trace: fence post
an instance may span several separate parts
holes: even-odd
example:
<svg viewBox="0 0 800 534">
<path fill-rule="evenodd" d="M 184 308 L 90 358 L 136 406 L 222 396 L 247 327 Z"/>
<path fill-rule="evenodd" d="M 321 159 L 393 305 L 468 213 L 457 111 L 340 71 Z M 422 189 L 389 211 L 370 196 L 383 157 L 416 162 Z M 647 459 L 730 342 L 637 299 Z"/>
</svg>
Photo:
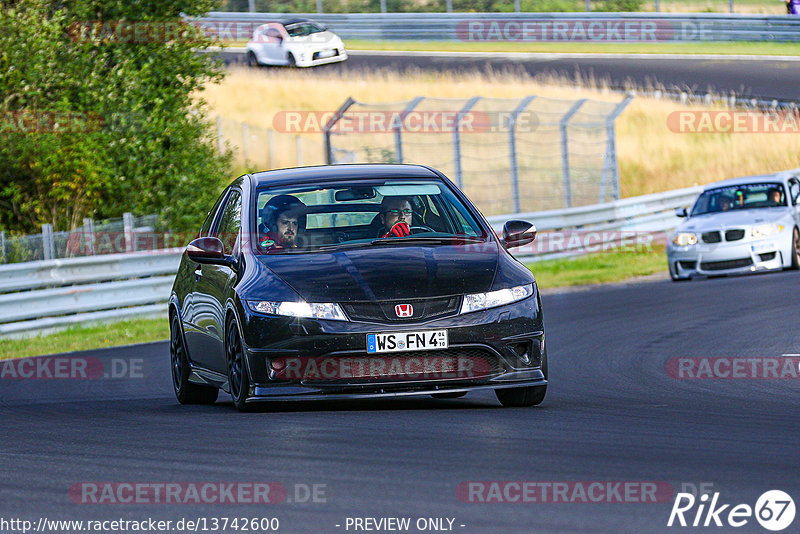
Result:
<svg viewBox="0 0 800 534">
<path fill-rule="evenodd" d="M 569 121 L 579 109 L 586 101 L 586 99 L 580 99 L 570 108 L 560 121 L 561 146 L 562 152 L 562 173 L 565 207 L 572 207 L 570 168 L 568 146 L 568 136 L 567 129 Z"/>
<path fill-rule="evenodd" d="M 53 236 L 53 228 L 51 224 L 42 224 L 42 244 L 43 248 L 44 260 L 49 260 L 54 259 L 55 254 Z"/>
<path fill-rule="evenodd" d="M 217 124 L 218 146 L 218 150 L 221 155 L 224 151 L 223 130 L 223 120 L 221 116 L 217 116 Z"/>
<path fill-rule="evenodd" d="M 256 11 L 255 8 L 255 0 L 248 0 L 248 11 L 252 13 Z"/>
<path fill-rule="evenodd" d="M 272 129 L 268 129 L 268 168 L 270 169 L 274 168 L 274 133 Z"/>
<path fill-rule="evenodd" d="M 521 12 L 520 0 L 515 0 L 514 2 L 515 12 L 519 13 L 520 12 Z"/>
<path fill-rule="evenodd" d="M 126 252 L 130 252 L 134 251 L 134 224 L 133 215 L 126 211 L 123 215 L 123 225 L 125 241 L 125 246 Z"/>
<path fill-rule="evenodd" d="M 317 0 L 316 4 L 317 6 L 317 13 L 322 14 L 323 12 L 323 4 L 322 0 Z"/>
<path fill-rule="evenodd" d="M 729 10 L 732 15 L 734 12 L 734 0 L 729 0 Z"/>
<path fill-rule="evenodd" d="M 349 97 L 345 102 L 329 120 L 323 128 L 323 138 L 325 153 L 326 163 L 330 165 L 335 163 L 333 155 L 333 150 L 331 142 L 331 134 L 332 129 L 350 107 L 357 102 L 351 97 Z"/>
<path fill-rule="evenodd" d="M 477 96 L 470 99 L 458 113 L 455 123 L 455 128 L 453 134 L 454 157 L 455 163 L 456 184 L 461 190 L 463 187 L 463 174 L 461 162 L 460 131 L 461 122 L 463 118 L 482 97 Z"/>
<path fill-rule="evenodd" d="M 408 114 L 412 112 L 421 101 L 424 100 L 424 97 L 416 97 L 409 103 L 403 111 L 394 127 L 395 145 L 395 163 L 403 163 L 404 159 L 402 143 L 402 126 L 404 121 Z"/>
<path fill-rule="evenodd" d="M 299 134 L 296 137 L 297 163 L 298 167 L 303 165 L 302 146 L 302 140 Z"/>
<path fill-rule="evenodd" d="M 634 97 L 628 93 L 623 101 L 618 104 L 606 120 L 606 128 L 607 142 L 605 158 L 602 172 L 600 198 L 601 203 L 605 201 L 605 191 L 607 180 L 607 173 L 610 169 L 612 173 L 612 200 L 619 200 L 621 196 L 621 192 L 616 150 L 615 127 L 615 121 L 630 103 Z"/>
<path fill-rule="evenodd" d="M 249 159 L 248 156 L 248 130 L 247 123 L 243 122 L 242 125 L 242 140 L 243 138 L 242 149 L 245 166 L 248 166 Z"/>
<path fill-rule="evenodd" d="M 387 11 L 387 5 L 386 0 L 380 0 L 380 9 L 381 13 L 386 13 Z"/>
<path fill-rule="evenodd" d="M 452 13 L 453 9 L 452 2 L 452 0 L 446 0 L 446 9 L 447 13 Z"/>
<path fill-rule="evenodd" d="M 96 240 L 95 235 L 94 222 L 92 218 L 83 218 L 83 231 L 84 245 L 89 251 L 90 255 L 95 255 L 95 242 Z"/>
<path fill-rule="evenodd" d="M 509 129 L 509 146 L 511 169 L 512 200 L 514 213 L 521 213 L 521 208 L 519 182 L 519 173 L 517 157 L 516 140 L 516 122 L 519 115 L 530 103 L 536 96 L 528 96 L 522 100 L 512 113 L 509 119 L 508 125 Z"/>
<path fill-rule="evenodd" d="M 586 12 L 591 12 L 591 9 L 590 0 L 585 0 L 585 8 Z"/>
<path fill-rule="evenodd" d="M 2 260 L 5 264 L 6 258 L 6 246 L 5 233 L 4 231 L 0 231 L 0 247 L 2 251 Z"/>
</svg>

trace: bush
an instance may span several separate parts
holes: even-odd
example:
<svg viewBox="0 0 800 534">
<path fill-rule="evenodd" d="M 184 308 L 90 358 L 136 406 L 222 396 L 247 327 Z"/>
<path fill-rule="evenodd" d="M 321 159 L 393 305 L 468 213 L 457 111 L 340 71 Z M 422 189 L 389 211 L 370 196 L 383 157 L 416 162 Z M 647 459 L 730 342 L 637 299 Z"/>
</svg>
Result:
<svg viewBox="0 0 800 534">
<path fill-rule="evenodd" d="M 181 12 L 194 17 L 215 8 L 213 0 L 195 0 L 192 6 L 172 0 L 153 2 L 119 2 L 115 0 L 0 0 L 0 130 L 4 136 L 0 148 L 0 227 L 20 233 L 38 232 L 42 223 L 52 223 L 56 230 L 73 229 L 87 216 L 102 218 L 120 217 L 123 212 L 159 213 L 174 230 L 193 230 L 202 222 L 209 205 L 218 194 L 222 178 L 228 179 L 229 154 L 218 156 L 203 102 L 194 102 L 194 95 L 207 83 L 219 80 L 225 74 L 220 61 L 196 51 L 212 44 L 192 26 L 184 26 L 182 35 L 170 40 L 156 37 L 147 42 L 128 42 L 120 32 L 102 30 L 86 21 L 132 21 L 156 24 L 179 21 Z"/>
</svg>

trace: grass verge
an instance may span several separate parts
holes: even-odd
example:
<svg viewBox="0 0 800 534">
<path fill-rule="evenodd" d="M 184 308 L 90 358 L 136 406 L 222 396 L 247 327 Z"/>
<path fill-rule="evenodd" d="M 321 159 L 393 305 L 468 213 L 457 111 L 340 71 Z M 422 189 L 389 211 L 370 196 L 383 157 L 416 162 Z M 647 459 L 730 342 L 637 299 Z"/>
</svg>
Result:
<svg viewBox="0 0 800 534">
<path fill-rule="evenodd" d="M 537 284 L 545 290 L 553 288 L 593 284 L 620 282 L 638 276 L 644 276 L 667 271 L 667 265 L 664 245 L 659 245 L 648 250 L 626 251 L 621 250 L 590 254 L 578 257 L 544 261 L 526 264 L 536 277 Z"/>
<path fill-rule="evenodd" d="M 112 347 L 116 346 L 154 341 L 165 340 L 169 338 L 169 326 L 166 318 L 132 320 L 87 326 L 78 326 L 62 331 L 45 335 L 22 339 L 0 339 L 0 360 L 11 358 L 69 352 Z"/>
<path fill-rule="evenodd" d="M 752 43 L 734 42 L 719 42 L 673 43 L 669 42 L 651 43 L 623 43 L 541 42 L 470 42 L 448 41 L 380 41 L 348 40 L 346 45 L 349 50 L 408 51 L 471 52 L 550 53 L 609 54 L 676 54 L 763 55 L 796 56 L 800 55 L 800 43 L 785 43 L 763 42 Z"/>
</svg>

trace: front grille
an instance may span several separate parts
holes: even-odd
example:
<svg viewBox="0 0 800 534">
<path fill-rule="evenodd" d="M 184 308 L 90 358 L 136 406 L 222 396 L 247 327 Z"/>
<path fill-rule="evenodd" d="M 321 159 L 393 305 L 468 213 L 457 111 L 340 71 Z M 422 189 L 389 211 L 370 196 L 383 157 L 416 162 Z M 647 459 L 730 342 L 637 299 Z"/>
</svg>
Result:
<svg viewBox="0 0 800 534">
<path fill-rule="evenodd" d="M 720 232 L 716 231 L 712 231 L 710 232 L 706 232 L 701 235 L 703 243 L 717 243 L 721 242 L 721 236 Z"/>
<path fill-rule="evenodd" d="M 502 373 L 505 369 L 499 357 L 491 351 L 484 348 L 468 347 L 435 350 L 374 354 L 357 353 L 349 354 L 340 353 L 308 358 L 299 357 L 282 359 L 281 370 L 272 375 L 273 380 L 288 380 L 299 381 L 304 384 L 325 383 L 356 383 L 391 382 L 406 383 L 424 381 L 482 381 Z"/>
<path fill-rule="evenodd" d="M 744 259 L 710 262 L 701 262 L 701 269 L 708 271 L 717 271 L 733 269 L 745 267 L 752 265 L 752 258 L 744 258 Z"/>
<path fill-rule="evenodd" d="M 767 253 L 759 254 L 760 261 L 769 261 L 773 260 L 776 256 L 776 252 L 769 252 L 771 253 Z"/>
<path fill-rule="evenodd" d="M 428 299 L 410 299 L 378 302 L 370 301 L 361 301 L 341 303 L 342 307 L 351 320 L 358 321 L 397 322 L 411 322 L 421 320 L 427 320 L 452 315 L 458 312 L 461 301 L 461 296 L 451 296 Z M 413 314 L 409 317 L 398 317 L 395 306 L 409 304 L 413 307 Z"/>
<path fill-rule="evenodd" d="M 743 229 L 737 229 L 733 230 L 727 230 L 725 233 L 725 241 L 736 241 L 740 240 L 744 238 L 745 232 Z"/>
<path fill-rule="evenodd" d="M 692 270 L 696 268 L 696 262 L 694 261 L 680 261 L 678 262 L 681 268 L 689 270 Z"/>
</svg>

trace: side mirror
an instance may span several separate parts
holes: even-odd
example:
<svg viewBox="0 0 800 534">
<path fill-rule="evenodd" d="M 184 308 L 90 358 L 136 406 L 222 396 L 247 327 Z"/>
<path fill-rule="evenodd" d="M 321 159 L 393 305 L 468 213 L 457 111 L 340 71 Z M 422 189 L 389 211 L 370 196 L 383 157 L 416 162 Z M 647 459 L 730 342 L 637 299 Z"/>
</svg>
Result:
<svg viewBox="0 0 800 534">
<path fill-rule="evenodd" d="M 674 212 L 677 217 L 687 217 L 688 215 L 687 211 L 685 207 L 678 207 L 680 208 L 675 208 Z"/>
<path fill-rule="evenodd" d="M 503 237 L 501 243 L 507 249 L 528 244 L 535 240 L 536 236 L 536 229 L 534 225 L 528 222 L 519 220 L 511 220 L 506 222 L 503 228 Z"/>
<path fill-rule="evenodd" d="M 213 237 L 201 237 L 190 242 L 186 250 L 187 256 L 196 263 L 205 264 L 212 264 L 232 266 L 234 262 L 232 258 L 224 255 L 224 246 L 220 239 Z"/>
</svg>

